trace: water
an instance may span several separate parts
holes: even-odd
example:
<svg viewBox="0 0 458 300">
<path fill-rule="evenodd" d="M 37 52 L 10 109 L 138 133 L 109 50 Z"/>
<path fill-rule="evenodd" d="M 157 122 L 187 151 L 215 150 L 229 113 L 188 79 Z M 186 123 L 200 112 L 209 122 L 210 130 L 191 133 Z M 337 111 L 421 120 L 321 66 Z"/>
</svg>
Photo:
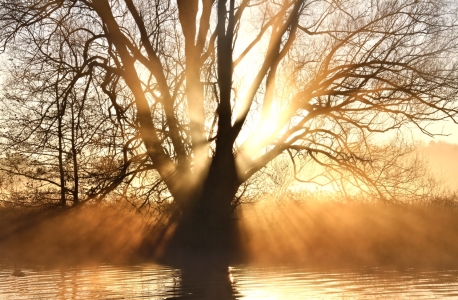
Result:
<svg viewBox="0 0 458 300">
<path fill-rule="evenodd" d="M 381 268 L 359 268 L 328 270 L 293 267 L 265 267 L 249 265 L 237 265 L 226 268 L 195 268 L 181 269 L 155 264 L 146 264 L 131 266 L 122 266 L 102 265 L 90 267 L 74 267 L 62 269 L 23 268 L 24 277 L 12 277 L 13 265 L 3 264 L 0 268 L 0 299 L 355 299 L 427 299 L 458 298 L 458 270 L 393 269 Z"/>
</svg>

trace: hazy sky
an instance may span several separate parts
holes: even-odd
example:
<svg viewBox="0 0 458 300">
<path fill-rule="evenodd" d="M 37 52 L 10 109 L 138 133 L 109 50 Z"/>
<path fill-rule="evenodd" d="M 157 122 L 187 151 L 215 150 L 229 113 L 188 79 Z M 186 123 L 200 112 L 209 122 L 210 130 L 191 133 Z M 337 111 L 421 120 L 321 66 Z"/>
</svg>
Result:
<svg viewBox="0 0 458 300">
<path fill-rule="evenodd" d="M 434 124 L 428 126 L 429 130 L 435 133 L 442 133 L 448 136 L 440 136 L 430 137 L 422 133 L 417 129 L 413 129 L 412 131 L 413 139 L 418 140 L 428 143 L 431 141 L 437 141 L 435 142 L 442 141 L 454 144 L 458 144 L 458 124 L 454 124 L 454 123 L 450 121 L 444 122 L 437 122 Z"/>
</svg>

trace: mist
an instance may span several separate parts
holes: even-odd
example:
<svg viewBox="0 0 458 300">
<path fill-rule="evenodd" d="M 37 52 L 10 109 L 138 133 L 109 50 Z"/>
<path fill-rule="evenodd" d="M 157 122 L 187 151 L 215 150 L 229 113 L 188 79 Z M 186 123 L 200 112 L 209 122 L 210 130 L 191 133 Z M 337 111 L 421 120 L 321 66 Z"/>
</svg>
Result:
<svg viewBox="0 0 458 300">
<path fill-rule="evenodd" d="M 103 207 L 87 206 L 72 210 L 40 211 L 20 211 L 3 209 L 0 221 L 0 253 L 3 258 L 18 264 L 41 264 L 54 266 L 108 262 L 124 262 L 129 259 L 135 259 L 135 254 L 142 242 L 145 225 L 141 217 L 131 212 L 112 207 Z"/>
<path fill-rule="evenodd" d="M 309 202 L 305 200 L 300 202 L 287 200 L 273 204 L 259 203 L 243 211 L 243 235 L 246 246 L 245 250 L 249 261 L 262 264 L 299 264 L 307 266 L 334 267 L 363 266 L 372 266 L 449 267 L 458 263 L 456 256 L 458 249 L 458 226 L 457 211 L 440 207 L 416 206 L 399 206 L 370 203 Z"/>
<path fill-rule="evenodd" d="M 237 210 L 237 225 L 239 233 L 239 245 L 234 263 L 247 263 L 269 265 L 298 264 L 306 266 L 334 267 L 353 266 L 408 266 L 447 267 L 458 264 L 456 254 L 458 250 L 458 208 L 433 205 L 386 205 L 376 202 L 348 201 L 321 201 L 317 198 L 305 197 L 301 200 L 266 198 L 254 204 L 244 205 Z M 19 265 L 33 264 L 60 266 L 79 264 L 128 263 L 143 261 L 164 261 L 167 257 L 169 236 L 173 236 L 174 225 L 160 220 L 146 220 L 144 216 L 124 208 L 87 206 L 69 211 L 23 213 L 2 211 L 0 235 L 0 256 Z M 160 244 L 153 238 L 161 236 Z"/>
</svg>

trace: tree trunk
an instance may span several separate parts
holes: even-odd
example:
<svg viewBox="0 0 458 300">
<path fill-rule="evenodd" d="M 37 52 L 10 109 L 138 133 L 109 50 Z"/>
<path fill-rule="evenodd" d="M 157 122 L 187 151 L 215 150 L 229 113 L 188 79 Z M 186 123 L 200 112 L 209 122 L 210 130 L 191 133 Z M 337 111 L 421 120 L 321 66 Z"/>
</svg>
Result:
<svg viewBox="0 0 458 300">
<path fill-rule="evenodd" d="M 174 235 L 168 248 L 169 255 L 186 254 L 208 255 L 209 253 L 221 255 L 231 255 L 235 248 L 237 237 L 237 233 L 235 221 L 233 215 L 233 210 L 232 202 L 239 185 L 235 165 L 235 161 L 231 152 L 230 156 L 226 155 L 216 155 L 213 159 L 206 177 L 202 182 L 204 183 L 192 193 L 188 193 L 187 197 L 191 197 L 186 201 L 191 204 L 181 209 L 181 214 Z"/>
<path fill-rule="evenodd" d="M 60 191 L 60 205 L 63 207 L 67 206 L 66 205 L 66 196 L 65 177 L 65 173 L 63 159 L 64 150 L 63 149 L 63 142 L 62 121 L 63 109 L 60 105 L 59 101 L 58 99 L 56 103 L 57 107 L 57 122 L 58 144 L 58 165 L 59 169 Z"/>
</svg>

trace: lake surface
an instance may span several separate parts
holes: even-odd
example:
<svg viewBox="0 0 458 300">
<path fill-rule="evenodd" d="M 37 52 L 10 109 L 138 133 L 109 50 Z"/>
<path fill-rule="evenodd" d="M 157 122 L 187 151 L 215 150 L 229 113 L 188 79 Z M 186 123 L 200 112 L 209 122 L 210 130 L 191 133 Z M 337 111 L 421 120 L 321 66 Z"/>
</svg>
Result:
<svg viewBox="0 0 458 300">
<path fill-rule="evenodd" d="M 381 268 L 357 268 L 328 270 L 322 269 L 310 269 L 298 267 L 266 267 L 250 265 L 238 265 L 214 268 L 195 267 L 186 269 L 181 269 L 155 264 L 144 264 L 129 266 L 102 265 L 90 267 L 74 267 L 62 269 L 26 268 L 21 269 L 25 276 L 21 277 L 12 276 L 14 268 L 11 264 L 5 263 L 0 266 L 0 299 L 351 299 L 355 298 L 362 299 L 439 299 L 447 297 L 458 297 L 458 270 L 395 269 Z"/>
</svg>

